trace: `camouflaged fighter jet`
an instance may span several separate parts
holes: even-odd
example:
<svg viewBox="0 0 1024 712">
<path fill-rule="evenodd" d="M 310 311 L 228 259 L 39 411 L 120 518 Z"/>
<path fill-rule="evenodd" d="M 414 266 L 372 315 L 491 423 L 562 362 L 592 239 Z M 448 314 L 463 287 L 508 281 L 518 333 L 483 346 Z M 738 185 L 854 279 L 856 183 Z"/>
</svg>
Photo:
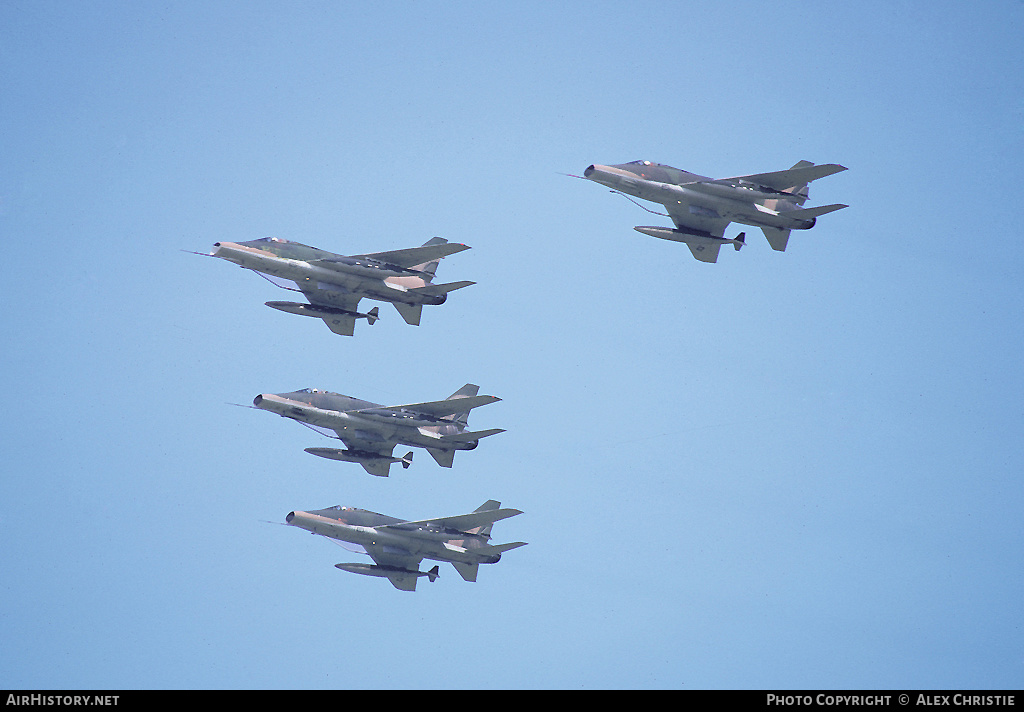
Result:
<svg viewBox="0 0 1024 712">
<path fill-rule="evenodd" d="M 745 232 L 734 238 L 724 238 L 725 228 L 733 221 L 761 228 L 772 248 L 778 252 L 786 249 L 791 230 L 813 228 L 817 217 L 847 207 L 842 203 L 813 208 L 801 208 L 808 197 L 808 183 L 847 169 L 837 164 L 816 165 L 807 161 L 800 161 L 788 170 L 716 180 L 653 162 L 638 160 L 626 164 L 589 166 L 582 176 L 624 194 L 664 205 L 677 228 L 638 226 L 633 229 L 649 236 L 686 243 L 695 258 L 701 261 L 715 263 L 722 244 L 732 244 L 737 251 L 744 245 Z"/>
<path fill-rule="evenodd" d="M 438 236 L 428 240 L 423 246 L 384 252 L 344 256 L 275 237 L 267 237 L 245 242 L 217 242 L 211 256 L 222 258 L 259 273 L 278 286 L 303 293 L 310 303 L 270 301 L 266 305 L 284 312 L 320 318 L 337 334 L 352 336 L 356 319 L 366 319 L 371 326 L 378 319 L 378 307 L 364 314 L 357 310 L 359 301 L 364 298 L 392 303 L 408 325 L 419 325 L 423 305 L 438 305 L 445 302 L 449 292 L 474 284 L 466 281 L 435 285 L 431 283 L 440 258 L 470 249 L 467 245 L 452 243 Z M 279 280 L 293 281 L 298 289 L 282 284 Z"/>
<path fill-rule="evenodd" d="M 489 545 L 491 528 L 495 522 L 523 513 L 515 509 L 501 509 L 499 501 L 489 500 L 472 513 L 426 520 L 406 521 L 356 508 L 336 506 L 320 510 L 291 512 L 285 517 L 286 523 L 335 540 L 348 550 L 369 555 L 375 563 L 338 563 L 335 568 L 364 575 L 387 577 L 396 589 L 414 591 L 419 577 L 426 576 L 432 582 L 439 576 L 439 566 L 425 572 L 418 570 L 422 559 L 452 563 L 465 581 L 476 582 L 479 564 L 497 563 L 503 552 L 523 546 L 527 542 L 516 542 L 497 545 Z"/>
<path fill-rule="evenodd" d="M 474 408 L 499 401 L 497 397 L 477 394 L 479 389 L 477 385 L 467 384 L 445 400 L 392 406 L 385 406 L 330 392 L 309 388 L 294 392 L 275 394 L 259 394 L 253 401 L 253 406 L 296 420 L 329 437 L 338 437 L 348 449 L 324 448 L 306 448 L 305 452 L 329 459 L 359 463 L 371 475 L 387 477 L 392 463 L 399 462 L 407 469 L 412 461 L 412 451 L 400 458 L 393 457 L 394 447 L 399 444 L 425 448 L 440 466 L 450 468 L 456 451 L 476 449 L 480 439 L 505 431 L 499 428 L 472 432 L 467 430 L 469 411 Z"/>
</svg>

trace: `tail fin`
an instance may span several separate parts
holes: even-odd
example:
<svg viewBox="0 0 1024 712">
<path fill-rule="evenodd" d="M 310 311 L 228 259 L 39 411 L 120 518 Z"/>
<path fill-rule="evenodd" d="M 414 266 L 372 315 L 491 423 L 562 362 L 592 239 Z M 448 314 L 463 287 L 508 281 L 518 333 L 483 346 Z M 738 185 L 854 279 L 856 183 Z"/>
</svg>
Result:
<svg viewBox="0 0 1024 712">
<path fill-rule="evenodd" d="M 479 386 L 468 383 L 448 397 L 446 400 L 454 400 L 460 398 L 476 396 L 479 390 Z M 464 426 L 468 426 L 468 418 L 470 410 L 454 416 L 453 421 Z"/>
<path fill-rule="evenodd" d="M 434 567 L 425 573 L 431 583 L 439 576 L 439 566 L 435 565 Z"/>
<path fill-rule="evenodd" d="M 809 198 L 809 183 L 804 183 L 800 185 L 795 185 L 785 189 L 787 192 L 792 193 L 797 197 L 791 201 L 797 204 L 801 204 Z M 810 167 L 814 165 L 811 161 L 801 160 L 796 163 L 790 170 Z"/>
<path fill-rule="evenodd" d="M 375 321 L 379 319 L 379 307 L 374 306 L 367 314 L 366 317 L 369 325 L 374 325 Z"/>
<path fill-rule="evenodd" d="M 493 511 L 500 508 L 500 502 L 495 500 L 489 500 L 473 511 L 475 512 Z M 471 533 L 478 534 L 489 538 L 494 523 L 491 522 L 469 531 Z"/>
<path fill-rule="evenodd" d="M 784 192 L 792 194 L 792 197 L 783 198 L 764 201 L 764 206 L 776 211 L 798 208 L 808 200 L 809 196 L 809 181 L 781 188 Z M 813 167 L 815 164 L 809 161 L 801 160 L 792 166 L 789 171 Z M 788 172 L 780 172 L 784 174 Z"/>
<path fill-rule="evenodd" d="M 526 542 L 511 542 L 506 544 L 494 545 L 483 545 L 472 547 L 473 553 L 489 556 L 495 556 L 499 558 L 503 552 L 523 546 L 527 544 Z M 470 564 L 452 561 L 452 563 L 464 580 L 474 583 L 477 579 L 479 564 L 475 563 Z"/>
<path fill-rule="evenodd" d="M 734 240 L 734 247 L 737 252 L 745 245 L 745 232 L 741 232 Z"/>
<path fill-rule="evenodd" d="M 478 385 L 468 383 L 448 397 L 446 400 L 451 400 L 464 397 L 470 397 L 478 395 L 479 387 Z"/>
<path fill-rule="evenodd" d="M 418 265 L 415 265 L 411 268 L 425 273 L 423 280 L 428 284 L 431 282 L 435 273 L 440 259 L 435 259 Z M 434 237 L 423 244 L 423 247 L 433 246 L 442 244 L 446 244 L 448 240 L 438 237 Z"/>
</svg>

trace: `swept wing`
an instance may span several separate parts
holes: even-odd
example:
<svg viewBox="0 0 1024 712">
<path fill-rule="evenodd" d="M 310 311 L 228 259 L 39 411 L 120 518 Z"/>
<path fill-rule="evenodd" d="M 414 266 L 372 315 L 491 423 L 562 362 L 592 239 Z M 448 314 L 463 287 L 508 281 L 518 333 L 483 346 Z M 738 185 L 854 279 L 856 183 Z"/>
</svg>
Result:
<svg viewBox="0 0 1024 712">
<path fill-rule="evenodd" d="M 418 571 L 422 557 L 388 547 L 370 544 L 364 546 L 366 552 L 377 565 L 384 568 L 384 573 L 395 588 L 407 591 L 414 591 L 419 576 L 414 572 Z"/>
<path fill-rule="evenodd" d="M 736 184 L 740 182 L 751 183 L 781 191 L 797 186 L 801 186 L 818 179 L 846 170 L 846 167 L 836 164 L 804 165 L 802 161 L 792 168 L 787 170 L 729 178 L 711 182 L 727 183 Z"/>
<path fill-rule="evenodd" d="M 697 260 L 712 263 L 716 263 L 718 257 L 721 245 L 720 243 L 716 243 L 709 241 L 696 244 L 691 242 L 686 243 L 692 254 Z"/>
<path fill-rule="evenodd" d="M 722 238 L 727 227 L 731 221 L 721 216 L 714 210 L 705 206 L 695 204 L 685 199 L 676 200 L 674 195 L 673 200 L 665 204 L 668 213 L 678 229 L 699 237 L 716 238 Z M 695 253 L 694 256 L 703 261 L 715 261 L 705 259 Z"/>
<path fill-rule="evenodd" d="M 379 526 L 378 529 L 406 529 L 412 526 L 434 526 L 457 530 L 463 532 L 521 514 L 520 510 L 508 508 L 480 511 L 468 514 L 405 522 Z"/>
<path fill-rule="evenodd" d="M 370 259 L 405 268 L 410 268 L 469 249 L 468 245 L 445 242 L 435 244 L 428 244 L 424 246 L 383 252 L 355 255 L 351 257 Z M 438 241 L 443 238 L 433 238 Z"/>
<path fill-rule="evenodd" d="M 437 401 L 417 403 L 402 405 L 374 407 L 374 410 L 412 411 L 436 417 L 442 417 L 467 412 L 474 408 L 499 401 L 498 397 L 487 395 L 472 396 L 456 398 Z"/>
</svg>

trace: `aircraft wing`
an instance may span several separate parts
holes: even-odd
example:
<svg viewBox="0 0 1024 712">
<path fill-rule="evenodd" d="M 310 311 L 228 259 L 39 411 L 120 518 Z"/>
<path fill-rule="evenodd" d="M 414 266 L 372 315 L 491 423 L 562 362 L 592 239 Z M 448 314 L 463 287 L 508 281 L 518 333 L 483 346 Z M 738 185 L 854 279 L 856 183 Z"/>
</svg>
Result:
<svg viewBox="0 0 1024 712">
<path fill-rule="evenodd" d="M 418 577 L 413 571 L 418 571 L 422 557 L 388 547 L 370 544 L 363 547 L 377 565 L 386 568 L 385 574 L 394 587 L 400 590 L 411 591 L 415 590 Z"/>
<path fill-rule="evenodd" d="M 438 417 L 463 413 L 477 407 L 496 402 L 502 400 L 498 397 L 487 395 L 477 395 L 430 402 L 381 407 L 387 410 L 409 410 Z"/>
<path fill-rule="evenodd" d="M 339 431 L 338 434 L 343 443 L 351 450 L 375 454 L 384 457 L 392 457 L 397 442 L 383 439 L 374 439 L 354 437 L 346 431 Z"/>
<path fill-rule="evenodd" d="M 788 170 L 730 178 L 715 182 L 721 182 L 734 183 L 742 181 L 771 188 L 782 191 L 798 186 L 802 186 L 812 181 L 846 170 L 846 167 L 836 164 L 806 165 L 802 162 Z"/>
<path fill-rule="evenodd" d="M 384 252 L 352 255 L 356 258 L 367 258 L 405 268 L 409 268 L 429 262 L 469 249 L 468 245 L 445 242 L 434 244 L 428 244 L 424 246 Z M 434 238 L 440 240 L 443 238 Z"/>
<path fill-rule="evenodd" d="M 724 234 L 725 230 L 731 221 L 721 216 L 714 210 L 705 206 L 691 203 L 684 200 L 673 200 L 665 205 L 668 213 L 678 229 L 700 236 L 721 238 Z M 695 257 L 701 259 L 695 252 Z"/>
<path fill-rule="evenodd" d="M 351 312 L 357 312 L 359 302 L 363 294 L 343 289 L 337 285 L 321 283 L 311 284 L 305 284 L 296 282 L 310 303 L 317 306 L 328 306 Z M 353 336 L 356 318 L 354 314 L 332 314 L 328 317 L 321 317 L 330 330 L 340 335 Z"/>
<path fill-rule="evenodd" d="M 342 335 L 350 336 L 354 335 L 355 321 L 355 316 L 347 314 L 332 314 L 331 316 L 321 318 L 331 331 L 337 334 Z"/>
<path fill-rule="evenodd" d="M 300 289 L 310 302 L 315 305 L 335 307 L 355 312 L 363 296 L 360 292 L 344 288 L 338 285 L 322 283 L 323 282 L 305 284 L 296 282 Z"/>
<path fill-rule="evenodd" d="M 698 260 L 710 263 L 715 263 L 718 257 L 721 244 L 708 240 L 709 241 L 699 243 L 691 242 L 686 243 L 694 257 Z"/>
<path fill-rule="evenodd" d="M 399 523 L 391 525 L 384 525 L 376 528 L 381 529 L 393 528 L 398 529 L 407 528 L 411 525 L 427 526 L 431 525 L 458 530 L 463 532 L 521 514 L 520 510 L 509 508 L 479 511 L 468 514 Z"/>
</svg>

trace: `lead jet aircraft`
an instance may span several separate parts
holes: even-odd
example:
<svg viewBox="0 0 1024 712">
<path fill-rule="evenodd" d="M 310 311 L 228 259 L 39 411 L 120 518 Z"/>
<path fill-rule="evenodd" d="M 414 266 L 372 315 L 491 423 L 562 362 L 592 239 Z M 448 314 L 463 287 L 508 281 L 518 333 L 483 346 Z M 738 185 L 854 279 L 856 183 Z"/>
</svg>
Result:
<svg viewBox="0 0 1024 712">
<path fill-rule="evenodd" d="M 808 197 L 808 183 L 847 169 L 837 164 L 816 165 L 807 161 L 800 161 L 788 170 L 716 180 L 653 162 L 640 160 L 617 165 L 591 165 L 584 172 L 583 178 L 595 181 L 623 194 L 664 205 L 677 228 L 638 226 L 633 229 L 649 236 L 686 243 L 695 258 L 701 261 L 715 263 L 722 244 L 732 244 L 737 251 L 744 245 L 745 232 L 734 238 L 724 238 L 725 228 L 733 221 L 761 228 L 772 248 L 780 252 L 786 249 L 791 230 L 812 228 L 819 216 L 847 207 L 842 203 L 813 208 L 801 208 Z"/>
<path fill-rule="evenodd" d="M 397 459 L 392 454 L 397 444 L 425 448 L 440 466 L 450 468 L 456 451 L 476 449 L 480 439 L 505 431 L 501 429 L 468 431 L 468 417 L 471 409 L 501 400 L 491 395 L 478 395 L 479 386 L 467 384 L 444 400 L 403 405 L 386 406 L 335 393 L 309 388 L 287 393 L 257 395 L 253 402 L 254 406 L 306 424 L 324 435 L 341 439 L 348 449 L 326 448 L 305 448 L 308 453 L 330 459 L 358 463 L 371 475 L 387 477 L 392 463 L 399 462 L 407 469 L 411 463 L 413 452 Z"/>
<path fill-rule="evenodd" d="M 270 301 L 266 305 L 285 312 L 319 318 L 335 333 L 349 336 L 353 334 L 356 319 L 365 318 L 371 326 L 378 319 L 378 307 L 362 314 L 358 309 L 359 300 L 365 298 L 392 303 L 408 325 L 419 325 L 423 305 L 438 305 L 445 302 L 449 292 L 474 284 L 471 280 L 442 284 L 431 284 L 440 258 L 469 249 L 467 245 L 452 243 L 438 236 L 428 240 L 423 246 L 384 252 L 345 256 L 278 238 L 268 237 L 245 242 L 218 242 L 210 256 L 222 258 L 264 275 L 277 286 L 302 292 L 309 303 Z M 279 280 L 295 282 L 297 289 L 281 284 Z"/>
<path fill-rule="evenodd" d="M 470 514 L 414 521 L 407 521 L 356 508 L 336 506 L 320 510 L 290 512 L 285 519 L 287 524 L 352 545 L 344 548 L 369 555 L 375 564 L 341 563 L 335 565 L 341 570 L 364 575 L 387 577 L 396 589 L 414 591 L 419 577 L 426 576 L 432 583 L 440 573 L 438 565 L 425 572 L 418 570 L 422 559 L 452 563 L 465 581 L 476 582 L 479 564 L 496 564 L 503 552 L 523 546 L 527 542 L 515 542 L 497 545 L 488 544 L 494 522 L 523 513 L 515 509 L 501 509 L 498 501 L 490 500 Z"/>
</svg>

